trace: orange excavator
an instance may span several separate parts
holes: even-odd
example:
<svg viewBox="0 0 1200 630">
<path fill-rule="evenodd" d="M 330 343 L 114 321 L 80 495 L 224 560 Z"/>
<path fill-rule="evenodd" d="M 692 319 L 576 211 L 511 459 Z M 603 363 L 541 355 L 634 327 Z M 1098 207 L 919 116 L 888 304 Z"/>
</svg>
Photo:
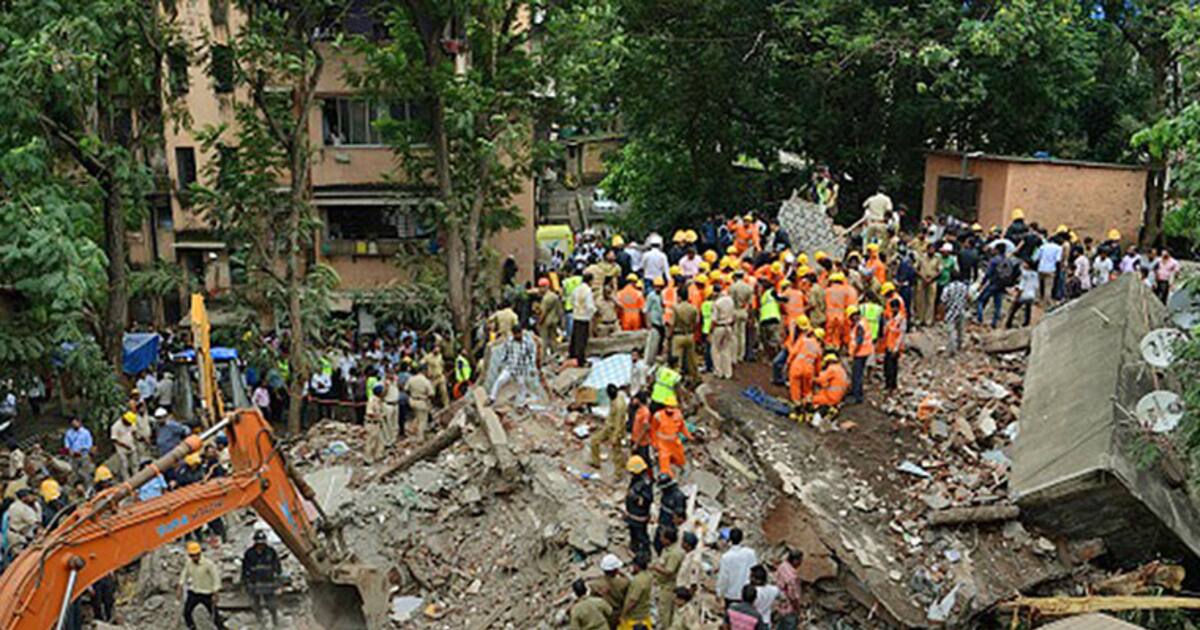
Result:
<svg viewBox="0 0 1200 630">
<path fill-rule="evenodd" d="M 340 527 L 323 512 L 310 486 L 301 479 L 276 445 L 272 429 L 257 409 L 244 409 L 225 415 L 207 349 L 208 322 L 201 297 L 193 296 L 193 328 L 204 334 L 197 338 L 197 355 L 202 368 L 202 381 L 212 424 L 200 435 L 193 435 L 121 484 L 101 492 L 77 508 L 14 559 L 0 577 L 0 630 L 43 630 L 63 627 L 71 603 L 96 581 L 154 549 L 178 539 L 235 510 L 251 507 L 269 524 L 308 572 L 314 617 L 321 626 L 332 630 L 374 630 L 387 627 L 388 591 L 386 576 L 376 567 L 355 563 L 342 540 Z M 227 435 L 232 474 L 193 484 L 145 501 L 131 500 L 137 489 L 163 471 L 174 469 L 189 454 L 223 431 Z"/>
<path fill-rule="evenodd" d="M 93 583 L 153 549 L 180 538 L 223 515 L 242 508 L 252 507 L 273 529 L 309 573 L 314 615 L 322 627 L 341 630 L 383 628 L 387 622 L 387 578 L 376 568 L 351 562 L 340 542 L 340 535 L 321 511 L 311 488 L 297 475 L 274 444 L 271 428 L 256 409 L 236 411 L 201 434 L 193 435 L 122 484 L 103 491 L 79 507 L 58 525 L 22 552 L 0 577 L 0 630 L 43 630 L 62 627 L 70 604 Z M 177 466 L 186 455 L 201 448 L 204 441 L 222 431 L 228 435 L 233 474 L 190 485 L 147 501 L 130 502 L 137 488 L 161 472 Z"/>
</svg>

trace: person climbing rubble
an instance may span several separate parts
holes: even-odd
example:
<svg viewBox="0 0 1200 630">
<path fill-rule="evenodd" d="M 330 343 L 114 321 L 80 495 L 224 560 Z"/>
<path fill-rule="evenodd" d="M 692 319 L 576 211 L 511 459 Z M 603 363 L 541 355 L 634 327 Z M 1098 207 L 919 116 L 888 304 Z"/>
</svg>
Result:
<svg viewBox="0 0 1200 630">
<path fill-rule="evenodd" d="M 282 567 L 278 554 L 267 542 L 267 535 L 265 531 L 259 530 L 253 534 L 253 545 L 244 552 L 242 563 L 242 577 L 243 585 L 250 599 L 257 623 L 263 624 L 264 608 L 270 614 L 272 627 L 278 627 L 279 623 L 276 596 L 282 571 Z"/>
<path fill-rule="evenodd" d="M 618 474 L 621 458 L 623 437 L 625 432 L 628 404 L 628 399 L 623 389 L 610 382 L 606 387 L 606 391 L 609 401 L 609 409 L 603 425 L 592 437 L 590 444 L 591 466 L 599 471 L 602 469 L 601 455 L 600 451 L 603 446 L 608 447 L 610 461 L 614 471 L 614 477 Z"/>
</svg>

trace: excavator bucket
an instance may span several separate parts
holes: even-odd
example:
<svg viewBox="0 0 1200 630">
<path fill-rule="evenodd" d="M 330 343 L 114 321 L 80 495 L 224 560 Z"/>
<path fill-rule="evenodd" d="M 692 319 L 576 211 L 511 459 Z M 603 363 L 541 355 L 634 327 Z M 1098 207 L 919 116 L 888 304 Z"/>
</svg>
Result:
<svg viewBox="0 0 1200 630">
<path fill-rule="evenodd" d="M 315 620 L 326 630 L 382 630 L 389 627 L 388 613 L 389 609 L 388 595 L 389 591 L 386 575 L 376 567 L 359 564 L 348 563 L 337 566 L 327 581 L 313 581 L 310 585 Z"/>
</svg>

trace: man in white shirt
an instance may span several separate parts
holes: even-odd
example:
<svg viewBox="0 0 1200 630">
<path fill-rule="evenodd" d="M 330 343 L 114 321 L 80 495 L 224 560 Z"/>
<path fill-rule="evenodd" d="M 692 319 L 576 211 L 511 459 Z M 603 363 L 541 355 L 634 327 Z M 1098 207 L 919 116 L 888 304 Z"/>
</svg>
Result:
<svg viewBox="0 0 1200 630">
<path fill-rule="evenodd" d="M 730 546 L 720 558 L 718 575 L 716 588 L 718 596 L 723 597 L 726 608 L 730 605 L 741 600 L 743 586 L 749 583 L 751 568 L 758 564 L 756 554 L 753 549 L 742 545 L 743 535 L 742 531 L 737 527 L 730 529 L 729 536 Z"/>
<path fill-rule="evenodd" d="M 1042 303 L 1046 304 L 1052 299 L 1055 277 L 1060 263 L 1063 257 L 1063 249 L 1057 238 L 1046 240 L 1039 249 L 1036 255 L 1037 269 L 1039 276 L 1039 295 Z"/>
<path fill-rule="evenodd" d="M 864 226 L 863 240 L 865 244 L 874 243 L 881 244 L 886 236 L 886 223 L 888 214 L 893 210 L 893 201 L 880 189 L 878 192 L 865 200 L 863 204 L 864 212 L 862 218 Z"/>
<path fill-rule="evenodd" d="M 662 278 L 665 283 L 668 279 L 669 262 L 666 255 L 661 249 L 661 240 L 653 237 L 648 242 L 650 249 L 642 255 L 642 263 L 644 276 L 647 280 L 652 281 L 656 278 Z"/>
<path fill-rule="evenodd" d="M 591 285 L 594 279 L 590 272 L 585 271 L 582 281 L 572 294 L 572 310 L 573 320 L 569 356 L 575 359 L 580 366 L 586 366 L 587 346 L 590 335 L 591 321 L 597 310 L 593 290 Z"/>
</svg>

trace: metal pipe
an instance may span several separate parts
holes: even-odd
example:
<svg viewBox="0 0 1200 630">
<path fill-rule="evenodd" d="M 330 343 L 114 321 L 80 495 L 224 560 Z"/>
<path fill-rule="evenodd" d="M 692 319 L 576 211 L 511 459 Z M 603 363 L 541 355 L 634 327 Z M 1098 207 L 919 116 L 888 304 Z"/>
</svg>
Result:
<svg viewBox="0 0 1200 630">
<path fill-rule="evenodd" d="M 63 630 L 66 621 L 66 617 L 71 604 L 71 597 L 78 575 L 79 569 L 73 567 L 69 575 L 68 582 L 64 593 L 59 615 L 55 630 Z"/>
</svg>

